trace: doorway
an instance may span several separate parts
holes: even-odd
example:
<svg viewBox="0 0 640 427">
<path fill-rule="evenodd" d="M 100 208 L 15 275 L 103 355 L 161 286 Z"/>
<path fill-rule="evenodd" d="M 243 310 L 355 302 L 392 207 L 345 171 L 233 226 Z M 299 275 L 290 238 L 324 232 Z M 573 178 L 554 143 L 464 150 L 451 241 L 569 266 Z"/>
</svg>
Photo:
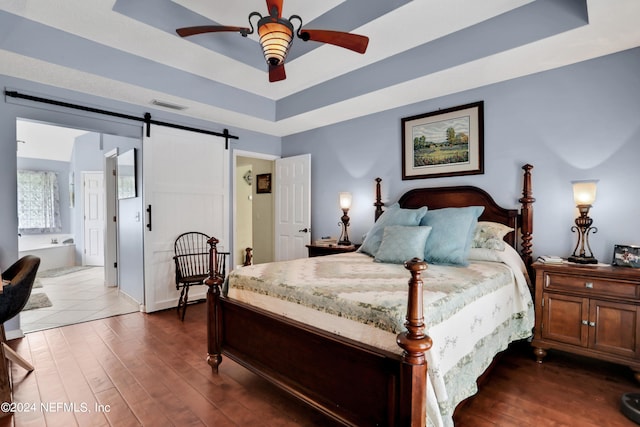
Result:
<svg viewBox="0 0 640 427">
<path fill-rule="evenodd" d="M 246 248 L 252 248 L 253 264 L 271 262 L 275 260 L 274 234 L 275 188 L 268 192 L 257 192 L 256 178 L 259 175 L 271 174 L 272 178 L 275 171 L 275 161 L 278 157 L 264 154 L 234 150 L 234 216 L 234 246 L 233 261 L 234 265 L 243 265 L 246 253 Z"/>
<path fill-rule="evenodd" d="M 57 220 L 40 228 L 22 220 L 26 204 L 19 202 L 19 256 L 31 254 L 41 258 L 39 273 L 32 293 L 33 297 L 21 314 L 22 331 L 29 332 L 139 310 L 139 303 L 120 292 L 117 274 L 111 274 L 106 281 L 104 264 L 114 265 L 117 257 L 116 237 L 104 233 L 115 234 L 115 228 L 105 226 L 105 194 L 113 194 L 112 181 L 104 179 L 113 163 L 105 158 L 106 146 L 115 143 L 105 141 L 113 136 L 90 131 L 18 118 L 16 122 L 17 148 L 17 171 L 35 171 L 48 172 L 56 178 L 52 186 L 53 215 Z M 117 144 L 130 142 L 119 140 Z"/>
</svg>

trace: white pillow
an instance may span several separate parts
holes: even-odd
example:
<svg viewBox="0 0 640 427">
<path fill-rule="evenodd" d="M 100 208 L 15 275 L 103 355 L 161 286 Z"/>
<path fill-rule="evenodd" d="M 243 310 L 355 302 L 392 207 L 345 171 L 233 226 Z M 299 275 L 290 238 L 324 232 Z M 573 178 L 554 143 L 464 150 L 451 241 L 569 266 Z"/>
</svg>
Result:
<svg viewBox="0 0 640 427">
<path fill-rule="evenodd" d="M 514 229 L 503 224 L 495 222 L 483 221 L 479 221 L 476 225 L 471 245 L 471 248 L 483 248 L 504 251 L 505 247 L 504 237 L 510 232 L 514 231 Z"/>
</svg>

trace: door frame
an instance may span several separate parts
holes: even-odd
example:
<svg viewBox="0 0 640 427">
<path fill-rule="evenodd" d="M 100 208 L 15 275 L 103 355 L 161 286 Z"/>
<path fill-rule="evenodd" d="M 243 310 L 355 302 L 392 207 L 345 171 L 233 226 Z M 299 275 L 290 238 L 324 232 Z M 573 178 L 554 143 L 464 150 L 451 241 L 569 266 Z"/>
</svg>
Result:
<svg viewBox="0 0 640 427">
<path fill-rule="evenodd" d="M 234 149 L 232 155 L 233 160 L 232 163 L 231 179 L 232 205 L 231 226 L 232 242 L 232 246 L 234 249 L 231 254 L 231 266 L 241 265 L 244 261 L 234 259 L 234 255 L 238 246 L 237 241 L 236 230 L 237 206 L 236 194 L 237 188 L 236 176 L 237 162 L 237 157 L 243 157 L 274 161 L 281 158 L 281 156 L 255 152 Z M 272 190 L 275 197 L 275 185 Z"/>
</svg>

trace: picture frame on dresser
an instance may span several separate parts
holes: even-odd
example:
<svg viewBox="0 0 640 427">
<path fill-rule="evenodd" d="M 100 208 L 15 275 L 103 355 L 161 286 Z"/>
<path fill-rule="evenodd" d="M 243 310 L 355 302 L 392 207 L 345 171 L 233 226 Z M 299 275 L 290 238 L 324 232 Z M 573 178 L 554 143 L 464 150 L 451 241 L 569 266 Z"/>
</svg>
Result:
<svg viewBox="0 0 640 427">
<path fill-rule="evenodd" d="M 623 245 L 615 244 L 614 247 L 612 265 L 621 267 L 640 268 L 640 246 L 634 245 Z"/>
<path fill-rule="evenodd" d="M 477 102 L 404 118 L 401 119 L 402 171 L 402 180 L 478 174 L 484 174 L 483 101 Z"/>
</svg>

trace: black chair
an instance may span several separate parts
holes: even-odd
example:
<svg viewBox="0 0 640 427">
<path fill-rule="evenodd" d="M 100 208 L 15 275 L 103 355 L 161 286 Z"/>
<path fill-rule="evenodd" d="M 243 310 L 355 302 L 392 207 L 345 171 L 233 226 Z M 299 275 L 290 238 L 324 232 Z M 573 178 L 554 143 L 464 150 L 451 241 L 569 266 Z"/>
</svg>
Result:
<svg viewBox="0 0 640 427">
<path fill-rule="evenodd" d="M 177 308 L 178 315 L 184 320 L 188 303 L 188 295 L 190 286 L 199 285 L 203 285 L 209 274 L 209 246 L 207 242 L 211 237 L 201 232 L 189 232 L 179 235 L 174 244 L 174 252 L 176 289 L 181 291 Z M 218 274 L 226 275 L 226 259 L 230 253 L 226 252 L 218 252 L 217 256 Z"/>
<path fill-rule="evenodd" d="M 31 294 L 32 289 L 40 263 L 40 258 L 30 255 L 21 258 L 4 272 L 2 274 L 2 281 L 10 283 L 4 285 L 0 294 L 0 321 L 2 325 L 0 329 L 3 350 L 5 357 L 20 366 L 29 371 L 34 369 L 32 365 L 18 354 L 6 344 L 4 322 L 16 316 L 25 306 Z"/>
</svg>

